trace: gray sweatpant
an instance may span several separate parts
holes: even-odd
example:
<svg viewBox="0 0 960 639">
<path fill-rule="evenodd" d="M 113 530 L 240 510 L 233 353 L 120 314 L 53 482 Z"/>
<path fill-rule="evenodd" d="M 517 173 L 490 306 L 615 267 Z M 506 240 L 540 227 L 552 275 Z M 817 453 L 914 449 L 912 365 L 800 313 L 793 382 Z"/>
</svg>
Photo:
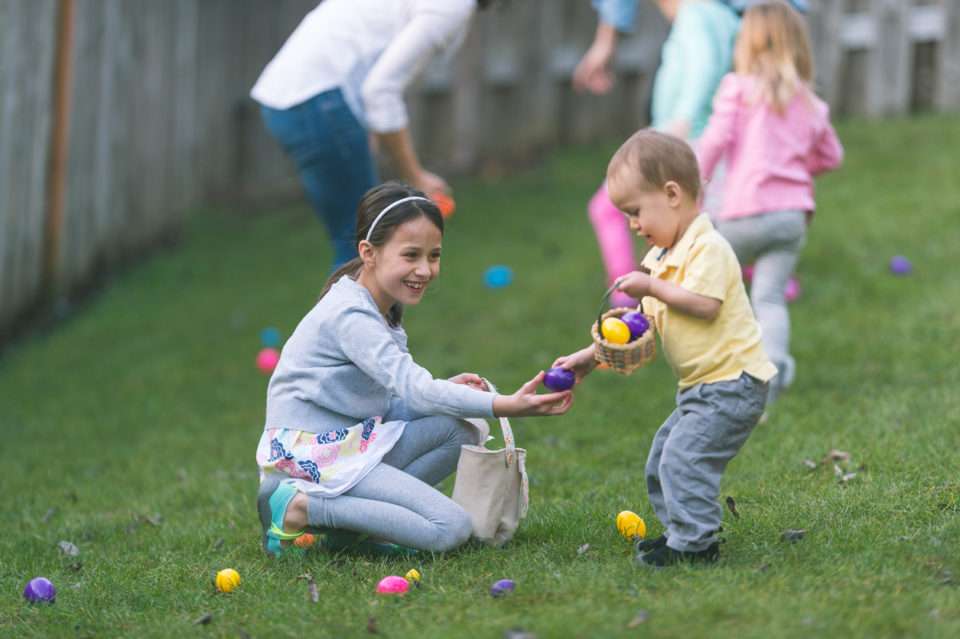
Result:
<svg viewBox="0 0 960 639">
<path fill-rule="evenodd" d="M 646 466 L 646 480 L 648 495 L 657 516 L 664 526 L 668 546 L 678 551 L 697 551 L 705 549 L 716 540 L 716 531 L 721 526 L 722 509 L 717 500 L 720 490 L 720 481 L 728 463 L 738 452 L 754 428 L 764 409 L 769 385 L 745 373 L 737 380 L 698 385 L 678 392 L 676 409 L 661 426 L 654 437 Z"/>
<path fill-rule="evenodd" d="M 717 230 L 728 240 L 742 265 L 754 262 L 754 274 L 750 289 L 751 304 L 762 331 L 762 342 L 768 356 L 780 372 L 770 382 L 770 401 L 776 399 L 793 381 L 796 363 L 789 353 L 790 323 L 784 292 L 787 281 L 793 272 L 806 238 L 806 213 L 798 210 L 785 210 L 721 221 L 717 225 Z"/>
<path fill-rule="evenodd" d="M 478 444 L 478 434 L 475 427 L 461 420 L 447 417 L 425 417 L 408 422 L 400 439 L 375 467 L 353 487 L 339 496 L 328 498 L 310 496 L 308 503 L 308 520 L 310 527 L 322 530 L 338 529 L 368 534 L 372 537 L 423 551 L 442 552 L 457 548 L 469 539 L 471 532 L 471 520 L 464 509 L 433 487 L 456 470 L 462 444 Z"/>
</svg>

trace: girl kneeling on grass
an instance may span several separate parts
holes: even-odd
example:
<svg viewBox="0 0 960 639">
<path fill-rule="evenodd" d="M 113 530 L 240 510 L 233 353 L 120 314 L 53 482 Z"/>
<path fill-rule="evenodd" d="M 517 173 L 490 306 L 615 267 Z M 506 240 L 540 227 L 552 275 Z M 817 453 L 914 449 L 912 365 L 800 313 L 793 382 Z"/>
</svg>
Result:
<svg viewBox="0 0 960 639">
<path fill-rule="evenodd" d="M 443 219 L 437 206 L 416 189 L 389 182 L 368 191 L 360 201 L 356 229 L 358 256 L 331 275 L 316 304 L 304 317 L 286 343 L 267 389 L 266 425 L 256 455 L 261 481 L 257 503 L 263 531 L 262 546 L 269 556 L 303 551 L 290 543 L 308 528 L 326 532 L 324 543 L 329 548 L 352 546 L 388 553 L 409 549 L 437 552 L 453 550 L 469 539 L 472 524 L 465 510 L 432 486 L 455 471 L 462 444 L 477 444 L 483 435 L 463 418 L 479 417 L 559 415 L 565 413 L 572 403 L 572 392 L 535 394 L 545 374 L 541 371 L 512 395 L 496 395 L 476 374 L 464 373 L 443 381 L 415 363 L 406 347 L 406 335 L 401 326 L 403 307 L 419 303 L 426 289 L 439 273 Z M 358 545 L 359 538 L 375 539 Z"/>
</svg>

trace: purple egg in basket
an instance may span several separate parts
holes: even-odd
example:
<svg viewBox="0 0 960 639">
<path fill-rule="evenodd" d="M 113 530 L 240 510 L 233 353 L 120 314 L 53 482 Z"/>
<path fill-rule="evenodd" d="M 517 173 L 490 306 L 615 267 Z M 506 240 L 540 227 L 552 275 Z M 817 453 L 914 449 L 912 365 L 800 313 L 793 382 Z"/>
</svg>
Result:
<svg viewBox="0 0 960 639">
<path fill-rule="evenodd" d="M 556 392 L 567 390 L 573 387 L 576 378 L 574 373 L 561 367 L 553 367 L 546 372 L 544 377 L 543 384 L 547 389 Z"/>
<path fill-rule="evenodd" d="M 631 337 L 630 342 L 643 335 L 649 328 L 649 323 L 645 316 L 639 312 L 634 311 L 623 314 L 620 318 L 629 328 Z"/>
</svg>

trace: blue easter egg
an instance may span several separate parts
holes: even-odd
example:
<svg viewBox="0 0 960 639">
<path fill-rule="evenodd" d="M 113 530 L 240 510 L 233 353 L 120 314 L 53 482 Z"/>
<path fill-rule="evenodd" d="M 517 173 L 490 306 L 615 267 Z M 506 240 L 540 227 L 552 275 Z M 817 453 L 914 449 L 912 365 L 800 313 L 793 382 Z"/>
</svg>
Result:
<svg viewBox="0 0 960 639">
<path fill-rule="evenodd" d="M 487 269 L 484 274 L 484 280 L 487 286 L 491 288 L 501 288 L 511 284 L 513 277 L 513 271 L 508 266 L 500 265 L 495 265 Z"/>
<path fill-rule="evenodd" d="M 276 328 L 268 327 L 262 330 L 260 334 L 260 339 L 263 345 L 267 347 L 275 347 L 279 345 L 280 341 L 280 333 Z"/>
</svg>

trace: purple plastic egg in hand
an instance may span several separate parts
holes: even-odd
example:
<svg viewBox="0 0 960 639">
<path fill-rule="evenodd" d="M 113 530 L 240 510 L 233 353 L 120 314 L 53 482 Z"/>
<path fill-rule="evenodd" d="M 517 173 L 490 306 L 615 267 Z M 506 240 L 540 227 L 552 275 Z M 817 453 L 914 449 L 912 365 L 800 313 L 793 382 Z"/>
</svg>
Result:
<svg viewBox="0 0 960 639">
<path fill-rule="evenodd" d="M 501 579 L 493 584 L 490 590 L 491 597 L 498 598 L 507 594 L 515 589 L 515 582 L 509 579 Z"/>
<path fill-rule="evenodd" d="M 564 369 L 561 367 L 553 367 L 546 372 L 544 377 L 543 384 L 547 389 L 556 392 L 564 391 L 572 388 L 575 382 L 575 375 L 572 371 Z"/>
<path fill-rule="evenodd" d="M 55 598 L 55 587 L 50 581 L 42 577 L 38 577 L 29 581 L 25 587 L 23 595 L 30 603 L 43 602 L 53 602 Z"/>
<path fill-rule="evenodd" d="M 641 312 L 627 312 L 619 318 L 629 327 L 632 341 L 642 336 L 649 328 L 649 322 Z"/>
</svg>

